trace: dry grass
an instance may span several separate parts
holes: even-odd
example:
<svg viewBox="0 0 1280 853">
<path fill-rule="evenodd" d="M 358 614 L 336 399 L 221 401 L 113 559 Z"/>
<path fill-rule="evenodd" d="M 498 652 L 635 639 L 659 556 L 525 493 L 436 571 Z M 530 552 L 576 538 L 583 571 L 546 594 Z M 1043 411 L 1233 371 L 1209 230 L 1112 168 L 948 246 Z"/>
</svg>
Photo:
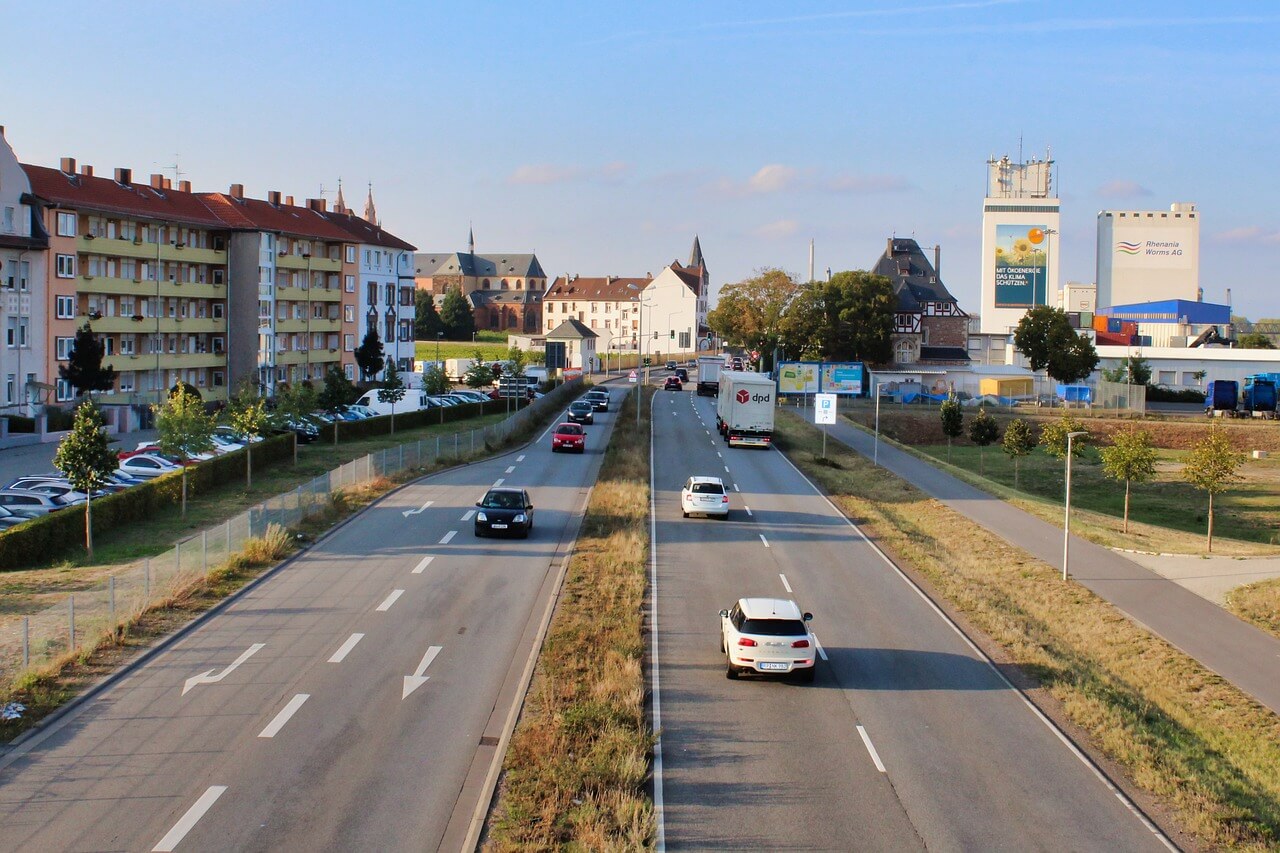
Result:
<svg viewBox="0 0 1280 853">
<path fill-rule="evenodd" d="M 1095 747 L 1123 767 L 1135 784 L 1159 797 L 1185 830 L 1210 845 L 1253 850 L 1280 849 L 1280 719 L 1184 654 L 1124 617 L 1106 602 L 1076 584 L 1062 584 L 1055 569 L 1017 549 L 839 444 L 827 451 L 840 468 L 812 464 L 822 442 L 816 429 L 788 413 L 779 417 L 779 437 L 792 458 L 829 493 L 838 506 L 888 550 L 919 573 L 930 586 L 1003 650 L 1003 657 L 1033 678 L 1058 701 L 1066 716 L 1089 735 Z"/>
<path fill-rule="evenodd" d="M 504 774 L 485 849 L 498 851 L 559 849 L 602 851 L 652 848 L 655 830 L 653 805 L 646 791 L 653 743 L 645 710 L 643 610 L 648 549 L 648 419 L 636 431 L 632 398 L 622 408 L 594 490 L 521 717 L 504 761 Z"/>
<path fill-rule="evenodd" d="M 1280 638 L 1280 578 L 1262 581 L 1236 588 L 1227 595 L 1226 607 L 1238 616 Z"/>
</svg>

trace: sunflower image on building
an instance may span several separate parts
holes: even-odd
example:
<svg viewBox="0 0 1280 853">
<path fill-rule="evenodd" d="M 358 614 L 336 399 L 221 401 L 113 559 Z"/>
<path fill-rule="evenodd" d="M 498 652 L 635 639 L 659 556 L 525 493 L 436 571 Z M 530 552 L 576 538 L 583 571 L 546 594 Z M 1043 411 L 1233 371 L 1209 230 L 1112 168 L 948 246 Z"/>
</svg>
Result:
<svg viewBox="0 0 1280 853">
<path fill-rule="evenodd" d="M 1044 230 L 1039 227 L 1016 226 L 1002 225 L 997 227 L 997 237 L 994 251 L 996 267 L 1044 267 L 1046 263 L 1045 241 L 1046 237 Z"/>
</svg>

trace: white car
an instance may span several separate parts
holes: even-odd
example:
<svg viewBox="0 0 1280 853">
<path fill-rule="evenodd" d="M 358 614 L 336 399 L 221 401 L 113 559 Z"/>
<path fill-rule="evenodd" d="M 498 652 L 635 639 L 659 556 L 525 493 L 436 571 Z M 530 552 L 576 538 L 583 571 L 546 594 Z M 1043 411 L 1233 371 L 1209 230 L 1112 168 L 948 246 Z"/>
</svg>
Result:
<svg viewBox="0 0 1280 853">
<path fill-rule="evenodd" d="M 162 475 L 181 470 L 181 466 L 173 463 L 161 457 L 147 453 L 138 453 L 121 460 L 117 470 L 131 476 L 147 479 L 151 479 Z"/>
<path fill-rule="evenodd" d="M 742 672 L 784 675 L 794 673 L 801 682 L 810 683 L 814 680 L 818 644 L 807 626 L 813 614 L 801 611 L 795 602 L 787 599 L 757 598 L 743 598 L 730 609 L 721 611 L 721 650 L 726 654 L 726 678 L 737 679 Z"/>
<path fill-rule="evenodd" d="M 699 513 L 711 516 L 728 517 L 730 505 L 729 498 L 722 480 L 718 477 L 704 476 L 692 476 L 685 483 L 681 492 L 681 505 L 683 517 L 687 518 L 692 514 Z"/>
</svg>

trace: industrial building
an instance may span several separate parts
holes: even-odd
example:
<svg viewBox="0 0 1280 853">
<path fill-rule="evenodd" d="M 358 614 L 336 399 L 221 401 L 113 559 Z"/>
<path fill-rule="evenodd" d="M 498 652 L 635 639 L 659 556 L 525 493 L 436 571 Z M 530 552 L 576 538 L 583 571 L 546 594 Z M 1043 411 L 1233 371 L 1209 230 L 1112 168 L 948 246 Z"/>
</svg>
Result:
<svg viewBox="0 0 1280 853">
<path fill-rule="evenodd" d="M 1096 260 L 1097 303 L 1100 308 L 1171 299 L 1194 302 L 1202 298 L 1199 283 L 1199 247 L 1200 219 L 1194 203 L 1173 203 L 1167 211 L 1100 211 L 1098 215 Z"/>
</svg>

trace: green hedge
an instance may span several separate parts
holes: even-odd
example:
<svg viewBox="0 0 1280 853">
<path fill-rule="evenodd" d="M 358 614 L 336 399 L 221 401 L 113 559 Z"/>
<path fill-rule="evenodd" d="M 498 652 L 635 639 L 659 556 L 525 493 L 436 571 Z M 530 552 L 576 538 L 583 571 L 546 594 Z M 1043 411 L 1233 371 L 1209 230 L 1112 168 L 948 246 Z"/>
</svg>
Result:
<svg viewBox="0 0 1280 853">
<path fill-rule="evenodd" d="M 59 511 L 0 533 L 0 571 L 22 570 L 52 562 L 82 547 L 84 539 L 84 513 L 80 506 Z M 141 521 L 181 503 L 181 474 L 175 472 L 94 501 L 92 511 L 95 536 L 118 526 Z M 188 472 L 188 496 L 219 485 L 245 478 L 245 450 L 239 450 L 192 466 Z M 292 457 L 293 436 L 289 434 L 270 438 L 254 445 L 252 459 L 255 471 Z"/>
<path fill-rule="evenodd" d="M 1187 403 L 1203 404 L 1205 400 L 1204 392 L 1192 389 L 1169 389 L 1159 386 L 1147 385 L 1146 402 Z"/>
</svg>

